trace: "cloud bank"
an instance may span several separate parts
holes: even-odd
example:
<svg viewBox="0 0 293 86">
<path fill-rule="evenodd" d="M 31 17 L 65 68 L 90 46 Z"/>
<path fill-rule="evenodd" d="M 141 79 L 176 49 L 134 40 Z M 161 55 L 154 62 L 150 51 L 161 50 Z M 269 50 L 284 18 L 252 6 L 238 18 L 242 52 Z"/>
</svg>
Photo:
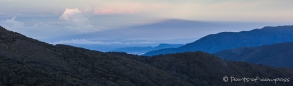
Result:
<svg viewBox="0 0 293 86">
<path fill-rule="evenodd" d="M 52 43 L 53 44 L 112 44 L 114 43 L 104 42 L 96 41 L 92 41 L 84 39 L 74 39 L 70 40 L 63 40 Z"/>
<path fill-rule="evenodd" d="M 81 39 L 72 39 L 70 40 L 63 40 L 50 43 L 53 44 L 94 44 L 101 45 L 101 44 L 103 45 L 108 44 L 106 45 L 111 44 L 122 44 L 126 45 L 137 44 L 152 44 L 157 42 L 150 41 L 136 40 L 127 40 L 119 41 L 119 42 L 116 40 L 107 40 L 99 41 L 95 40 Z"/>
<path fill-rule="evenodd" d="M 17 17 L 13 17 L 10 19 L 6 19 L 8 20 L 4 21 L 4 26 L 14 28 L 19 28 L 24 26 L 24 24 L 25 23 L 21 22 L 15 20 L 16 18 Z"/>
</svg>

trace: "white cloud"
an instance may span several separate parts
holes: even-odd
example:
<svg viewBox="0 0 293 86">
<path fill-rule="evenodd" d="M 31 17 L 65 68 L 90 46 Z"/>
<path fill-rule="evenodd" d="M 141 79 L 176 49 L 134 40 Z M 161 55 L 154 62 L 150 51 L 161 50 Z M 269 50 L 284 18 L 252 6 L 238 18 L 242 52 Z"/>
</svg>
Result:
<svg viewBox="0 0 293 86">
<path fill-rule="evenodd" d="M 65 40 L 57 41 L 50 44 L 124 44 L 128 45 L 133 44 L 152 44 L 157 42 L 153 42 L 138 40 L 132 41 L 122 40 L 118 41 L 120 40 L 107 40 L 99 41 L 95 40 L 79 39 L 73 39 L 69 40 Z"/>
<path fill-rule="evenodd" d="M 71 9 L 66 8 L 62 15 L 60 17 L 61 20 L 70 21 L 70 17 L 76 14 L 78 14 L 82 12 L 78 9 L 77 8 Z"/>
<path fill-rule="evenodd" d="M 70 9 L 66 8 L 62 15 L 59 18 L 59 19 L 64 21 L 68 24 L 64 26 L 66 27 L 66 28 L 70 30 L 76 31 L 81 33 L 85 33 L 99 31 L 101 30 L 101 27 L 99 27 L 92 25 L 90 20 L 88 18 L 93 12 L 93 10 L 92 9 L 88 9 L 84 10 L 83 11 L 77 8 Z"/>
<path fill-rule="evenodd" d="M 90 22 L 88 18 L 86 17 L 86 13 L 82 13 L 81 10 L 77 9 L 79 8 L 70 9 L 66 8 L 62 15 L 58 18 L 61 20 L 63 20 L 71 24 L 72 25 L 77 26 L 81 26 L 85 25 L 85 24 Z"/>
<path fill-rule="evenodd" d="M 10 27 L 12 27 L 17 28 L 22 27 L 25 25 L 23 24 L 25 23 L 21 22 L 15 20 L 16 18 L 17 17 L 12 17 L 14 18 L 8 19 L 4 22 L 5 26 Z"/>
<path fill-rule="evenodd" d="M 41 27 L 39 28 L 49 27 L 50 25 L 42 22 L 38 22 L 36 23 L 32 26 L 36 28 Z"/>
<path fill-rule="evenodd" d="M 83 39 L 73 39 L 71 40 L 63 40 L 52 43 L 53 44 L 122 44 L 119 42 L 107 42 L 95 41 Z"/>
</svg>

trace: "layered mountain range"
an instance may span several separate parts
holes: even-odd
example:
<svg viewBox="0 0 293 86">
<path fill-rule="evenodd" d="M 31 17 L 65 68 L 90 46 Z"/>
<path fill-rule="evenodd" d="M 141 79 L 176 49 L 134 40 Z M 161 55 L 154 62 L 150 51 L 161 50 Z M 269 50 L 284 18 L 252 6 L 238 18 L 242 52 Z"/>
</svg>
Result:
<svg viewBox="0 0 293 86">
<path fill-rule="evenodd" d="M 141 55 L 145 53 L 150 51 L 162 49 L 167 48 L 176 48 L 182 46 L 182 44 L 166 44 L 162 43 L 164 44 L 159 44 L 158 46 L 152 47 L 151 46 L 145 47 L 127 47 L 119 48 L 112 51 L 115 52 L 125 52 L 131 54 Z"/>
<path fill-rule="evenodd" d="M 245 47 L 222 51 L 215 54 L 216 55 L 226 60 L 235 61 L 250 62 L 248 63 L 261 64 L 266 65 L 274 67 L 280 67 L 293 68 L 293 42 L 288 42 L 290 43 L 281 43 L 269 45 L 265 45 L 257 47 Z"/>
<path fill-rule="evenodd" d="M 238 62 L 226 61 L 214 55 L 202 52 L 191 52 L 161 55 L 150 57 L 140 56 L 122 53 L 109 52 L 105 53 L 61 44 L 53 45 L 30 38 L 15 32 L 9 31 L 0 26 L 0 77 L 0 86 L 18 86 L 27 85 L 31 86 L 46 85 L 71 85 L 110 86 L 135 86 L 139 85 L 144 86 L 196 86 L 200 85 L 209 86 L 218 86 L 229 85 L 233 86 L 250 85 L 275 85 L 292 86 L 293 69 L 275 68 L 262 65 L 258 65 L 242 62 Z M 279 81 L 268 81 L 266 82 L 258 80 L 254 82 L 231 81 L 230 77 L 236 77 L 240 78 L 247 77 L 262 79 L 284 78 Z M 229 77 L 227 83 L 225 76 Z"/>
<path fill-rule="evenodd" d="M 215 53 L 224 50 L 236 48 L 252 46 L 259 46 L 263 45 L 279 43 L 288 42 L 293 42 L 293 26 L 279 26 L 275 27 L 265 27 L 261 29 L 255 29 L 250 31 L 232 32 L 223 32 L 215 34 L 211 34 L 197 40 L 191 43 L 189 43 L 177 48 L 169 48 L 152 51 L 149 52 L 143 55 L 147 56 L 150 56 L 162 54 L 176 53 L 179 52 L 188 52 L 201 51 L 211 53 Z"/>
</svg>

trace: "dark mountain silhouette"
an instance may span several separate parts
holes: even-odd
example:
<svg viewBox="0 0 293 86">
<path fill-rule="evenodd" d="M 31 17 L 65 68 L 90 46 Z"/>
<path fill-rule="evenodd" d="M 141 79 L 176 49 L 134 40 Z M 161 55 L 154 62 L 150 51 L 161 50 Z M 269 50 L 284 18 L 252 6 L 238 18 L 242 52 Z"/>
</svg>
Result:
<svg viewBox="0 0 293 86">
<path fill-rule="evenodd" d="M 293 43 L 291 42 L 289 43 L 282 43 L 270 45 L 266 45 L 257 47 L 247 47 L 239 48 L 228 50 L 221 51 L 215 54 L 216 55 L 224 59 L 232 61 L 239 61 L 248 62 L 256 64 L 262 64 L 274 67 L 286 67 L 293 68 Z"/>
<path fill-rule="evenodd" d="M 113 86 L 118 85 L 130 86 L 137 85 L 147 85 L 151 86 L 158 85 L 191 85 L 191 84 L 181 79 L 171 75 L 163 71 L 149 65 L 129 59 L 125 58 L 121 58 L 117 56 L 110 56 L 104 53 L 65 45 L 52 45 L 29 38 L 17 33 L 5 30 L 4 28 L 0 27 L 0 77 L 0 86 L 23 85 L 35 86 L 44 85 L 48 85 L 52 86 L 57 85 L 81 85 L 85 86 L 100 85 L 109 85 Z"/>
<path fill-rule="evenodd" d="M 275 27 L 265 27 L 261 29 L 255 29 L 250 31 L 234 32 L 223 32 L 221 33 L 208 35 L 194 42 L 190 43 L 187 44 L 177 48 L 162 49 L 160 50 L 151 51 L 143 55 L 149 56 L 161 54 L 174 53 L 178 52 L 197 51 L 202 51 L 210 53 L 215 53 L 220 51 L 223 50 L 236 48 L 248 46 L 259 46 L 269 44 L 281 43 L 286 42 L 293 42 L 293 26 L 279 26 Z"/>
<path fill-rule="evenodd" d="M 195 52 L 163 55 L 146 58 L 143 56 L 132 55 L 123 53 L 113 53 L 115 52 L 106 53 L 60 44 L 56 45 L 52 45 L 29 38 L 15 32 L 8 31 L 1 27 L 0 28 L 0 77 L 0 86 L 32 86 L 48 85 L 50 86 L 55 85 L 59 86 L 62 85 L 103 86 L 138 86 L 174 86 L 215 85 L 219 86 L 228 85 L 234 86 L 249 85 L 283 85 L 292 86 L 293 69 L 280 69 L 259 65 L 250 64 L 242 62 L 232 62 L 223 60 L 211 54 L 200 52 Z M 255 82 L 223 82 L 223 76 L 246 77 L 274 78 L 290 78 L 288 83 L 286 79 L 285 82 L 263 82 L 259 81 Z"/>
<path fill-rule="evenodd" d="M 176 48 L 182 46 L 182 44 L 159 44 L 158 46 L 154 47 L 149 46 L 147 47 L 129 47 L 119 48 L 112 51 L 115 52 L 125 52 L 131 54 L 141 55 L 145 53 L 150 51 L 162 49 L 167 48 Z"/>
</svg>

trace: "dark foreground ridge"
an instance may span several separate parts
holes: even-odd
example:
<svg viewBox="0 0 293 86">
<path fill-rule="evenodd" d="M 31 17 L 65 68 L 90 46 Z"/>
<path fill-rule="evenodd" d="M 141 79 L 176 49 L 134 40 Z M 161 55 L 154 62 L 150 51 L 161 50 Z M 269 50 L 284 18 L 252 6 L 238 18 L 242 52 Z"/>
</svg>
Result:
<svg viewBox="0 0 293 86">
<path fill-rule="evenodd" d="M 46 85 L 48 86 L 61 85 L 103 86 L 138 86 L 142 85 L 147 86 L 198 86 L 211 85 L 218 86 L 229 85 L 233 86 L 250 85 L 259 85 L 263 86 L 268 85 L 283 85 L 292 86 L 293 84 L 292 77 L 293 79 L 293 69 L 280 69 L 259 65 L 250 64 L 242 62 L 232 62 L 223 60 L 213 55 L 207 53 L 199 52 L 179 53 L 175 54 L 161 55 L 148 58 L 141 56 L 131 55 L 123 53 L 113 53 L 115 52 L 106 53 L 65 45 L 52 45 L 29 38 L 17 33 L 8 31 L 0 26 L 0 77 L 0 86 L 20 86 L 24 85 L 33 86 Z M 244 77 L 249 77 L 253 78 L 257 77 L 264 78 L 290 78 L 290 82 L 263 82 L 259 81 L 255 82 L 248 82 L 244 83 L 243 81 L 235 82 L 224 82 L 223 79 L 224 75 L 230 78 L 230 76 L 241 78 Z"/>
</svg>

